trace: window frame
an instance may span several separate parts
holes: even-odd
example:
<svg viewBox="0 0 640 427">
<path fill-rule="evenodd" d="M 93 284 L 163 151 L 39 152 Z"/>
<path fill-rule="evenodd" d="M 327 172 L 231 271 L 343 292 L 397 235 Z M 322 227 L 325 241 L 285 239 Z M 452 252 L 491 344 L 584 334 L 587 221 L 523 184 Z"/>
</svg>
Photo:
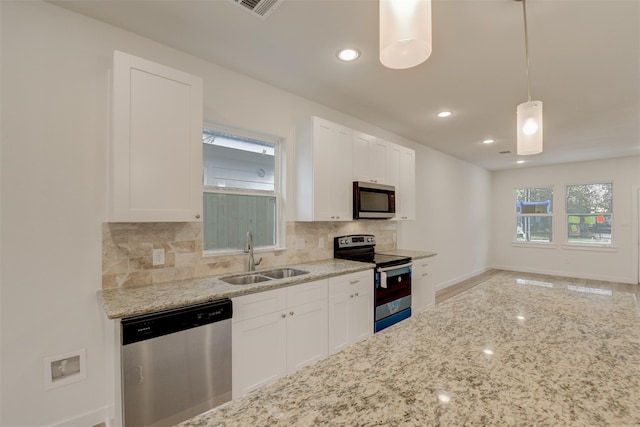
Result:
<svg viewBox="0 0 640 427">
<path fill-rule="evenodd" d="M 284 177 L 282 153 L 284 152 L 285 138 L 264 133 L 244 129 L 205 120 L 203 124 L 203 134 L 205 129 L 264 142 L 274 145 L 274 191 L 264 190 L 253 190 L 229 187 L 204 186 L 204 160 L 203 158 L 202 195 L 203 199 L 206 193 L 229 194 L 248 196 L 275 197 L 276 201 L 275 210 L 276 208 L 275 223 L 276 230 L 275 237 L 275 245 L 263 246 L 255 246 L 254 253 L 282 250 L 286 249 L 286 225 L 282 190 Z M 226 255 L 235 255 L 244 253 L 244 249 L 207 249 L 203 246 L 205 241 L 204 230 L 204 210 L 203 213 L 203 233 L 202 237 L 204 257 Z"/>
<path fill-rule="evenodd" d="M 565 184 L 565 188 L 564 201 L 565 205 L 564 226 L 564 245 L 568 248 L 576 249 L 593 250 L 612 248 L 614 247 L 614 191 L 614 180 L 609 181 L 593 181 L 577 183 Z M 611 185 L 611 212 L 585 213 L 583 214 L 569 213 L 568 194 L 569 194 L 568 189 L 572 186 L 587 186 L 590 185 Z M 584 242 L 569 241 L 569 233 L 568 229 L 570 216 L 582 216 L 585 215 L 594 216 L 601 215 L 610 216 L 610 222 L 611 230 L 609 243 L 595 242 L 586 241 Z"/>
<path fill-rule="evenodd" d="M 554 228 L 554 215 L 556 203 L 555 202 L 555 187 L 552 183 L 545 185 L 531 185 L 516 187 L 513 188 L 514 201 L 514 205 L 516 208 L 514 214 L 514 222 L 512 232 L 512 244 L 517 245 L 531 246 L 532 245 L 551 246 L 555 246 L 556 242 Z M 518 202 L 518 190 L 537 189 L 541 189 L 543 188 L 551 190 L 551 213 L 526 213 L 518 212 L 517 208 Z M 517 230 L 518 224 L 518 219 L 521 217 L 526 217 L 530 218 L 541 217 L 549 217 L 551 222 L 550 227 L 551 232 L 550 241 L 542 241 L 518 240 L 518 234 Z"/>
</svg>

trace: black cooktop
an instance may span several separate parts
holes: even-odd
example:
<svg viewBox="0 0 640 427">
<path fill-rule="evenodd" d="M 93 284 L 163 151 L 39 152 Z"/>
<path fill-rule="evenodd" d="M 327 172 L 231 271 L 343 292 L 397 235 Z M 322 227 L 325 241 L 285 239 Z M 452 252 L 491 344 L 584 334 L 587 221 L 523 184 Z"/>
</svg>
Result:
<svg viewBox="0 0 640 427">
<path fill-rule="evenodd" d="M 346 259 L 356 261 L 374 263 L 379 267 L 386 267 L 404 264 L 411 261 L 410 257 L 385 254 L 375 252 L 375 236 L 371 235 L 350 235 L 346 236 L 334 237 L 334 258 Z"/>
</svg>

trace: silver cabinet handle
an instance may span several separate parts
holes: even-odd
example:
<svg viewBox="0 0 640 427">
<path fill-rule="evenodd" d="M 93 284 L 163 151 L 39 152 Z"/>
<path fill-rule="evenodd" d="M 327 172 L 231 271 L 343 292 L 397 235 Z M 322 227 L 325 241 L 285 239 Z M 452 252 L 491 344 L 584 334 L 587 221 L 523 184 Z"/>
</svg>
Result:
<svg viewBox="0 0 640 427">
<path fill-rule="evenodd" d="M 355 293 L 355 296 L 358 297 L 359 295 L 359 293 Z"/>
<path fill-rule="evenodd" d="M 196 216 L 196 219 L 198 219 L 202 216 L 200 214 L 196 214 L 195 218 Z"/>
<path fill-rule="evenodd" d="M 397 266 L 388 267 L 384 268 L 377 268 L 377 271 L 380 272 L 384 272 L 392 270 L 400 269 L 413 266 L 412 265 L 412 263 L 410 261 L 409 263 Z"/>
<path fill-rule="evenodd" d="M 351 283 L 349 284 L 356 284 L 360 282 L 360 280 L 354 280 L 349 282 Z"/>
<path fill-rule="evenodd" d="M 295 314 L 293 313 L 295 312 L 291 311 L 288 313 L 292 316 Z"/>
<path fill-rule="evenodd" d="M 281 314 L 281 318 L 285 318 L 286 316 L 286 314 Z"/>
<path fill-rule="evenodd" d="M 351 296 L 350 294 L 350 298 L 353 298 L 354 297 L 353 293 Z"/>
</svg>

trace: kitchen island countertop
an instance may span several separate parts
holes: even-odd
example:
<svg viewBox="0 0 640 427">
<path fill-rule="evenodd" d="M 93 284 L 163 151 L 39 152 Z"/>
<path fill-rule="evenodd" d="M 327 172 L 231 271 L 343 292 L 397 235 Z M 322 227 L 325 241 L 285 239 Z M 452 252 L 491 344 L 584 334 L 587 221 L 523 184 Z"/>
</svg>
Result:
<svg viewBox="0 0 640 427">
<path fill-rule="evenodd" d="M 414 316 L 338 353 L 235 401 L 229 402 L 183 423 L 180 427 L 211 426 L 329 426 L 528 425 L 640 425 L 640 318 L 633 294 L 567 285 L 560 280 L 554 282 L 498 277 L 489 280 L 418 315 Z"/>
<path fill-rule="evenodd" d="M 233 276 L 240 273 L 227 273 L 218 276 L 153 284 L 100 290 L 97 294 L 108 318 L 115 319 L 161 311 L 205 302 L 228 297 L 234 297 L 331 277 L 372 269 L 375 264 L 335 259 L 330 259 L 321 261 L 278 267 L 271 267 L 255 271 L 254 273 L 281 268 L 293 268 L 308 271 L 308 274 L 282 279 L 277 279 L 246 285 L 233 285 L 220 280 L 220 277 Z"/>
</svg>

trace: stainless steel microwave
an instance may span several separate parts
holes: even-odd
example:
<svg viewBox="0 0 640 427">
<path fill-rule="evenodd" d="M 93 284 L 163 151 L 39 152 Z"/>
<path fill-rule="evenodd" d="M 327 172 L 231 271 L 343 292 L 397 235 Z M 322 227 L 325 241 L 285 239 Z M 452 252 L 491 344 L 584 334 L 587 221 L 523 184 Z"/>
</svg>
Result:
<svg viewBox="0 0 640 427">
<path fill-rule="evenodd" d="M 353 183 L 353 215 L 354 219 L 388 219 L 395 217 L 395 187 L 381 184 L 357 181 Z"/>
</svg>

